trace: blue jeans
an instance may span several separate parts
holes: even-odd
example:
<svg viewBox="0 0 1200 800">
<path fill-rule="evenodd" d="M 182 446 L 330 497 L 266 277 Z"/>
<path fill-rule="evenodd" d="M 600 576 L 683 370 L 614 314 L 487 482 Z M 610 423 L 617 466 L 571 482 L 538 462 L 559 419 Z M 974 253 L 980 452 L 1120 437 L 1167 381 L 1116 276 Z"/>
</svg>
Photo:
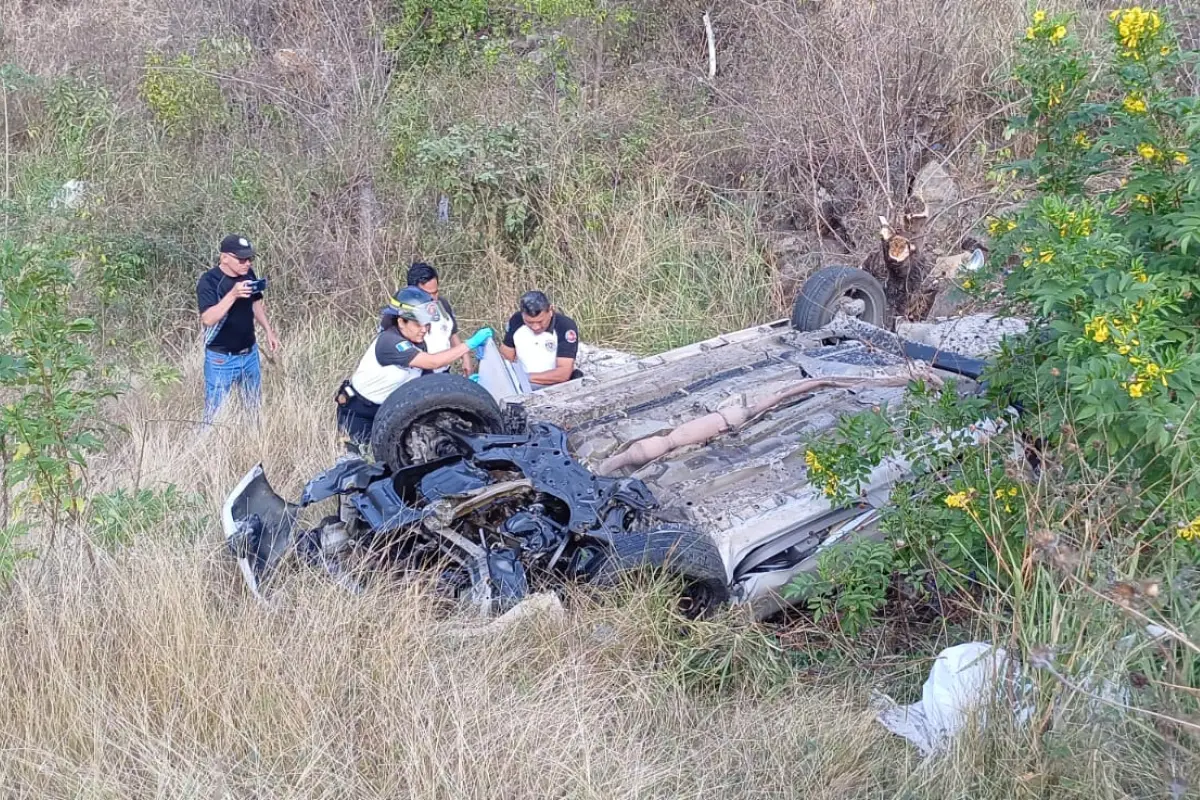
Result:
<svg viewBox="0 0 1200 800">
<path fill-rule="evenodd" d="M 256 412 L 261 400 L 261 374 L 258 347 L 254 346 L 249 353 L 242 355 L 229 355 L 206 349 L 204 370 L 205 386 L 205 404 L 204 421 L 206 425 L 210 423 L 235 386 L 240 389 L 247 407 Z"/>
</svg>

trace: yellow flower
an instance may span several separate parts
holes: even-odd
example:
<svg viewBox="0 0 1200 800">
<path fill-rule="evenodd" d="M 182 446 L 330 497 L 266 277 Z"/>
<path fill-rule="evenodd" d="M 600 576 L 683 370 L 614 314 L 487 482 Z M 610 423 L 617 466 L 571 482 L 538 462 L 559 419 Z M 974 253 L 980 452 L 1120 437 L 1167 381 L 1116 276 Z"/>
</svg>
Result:
<svg viewBox="0 0 1200 800">
<path fill-rule="evenodd" d="M 969 289 L 973 288 L 973 281 L 970 279 L 966 279 L 961 283 L 963 289 Z"/>
<path fill-rule="evenodd" d="M 1182 152 L 1176 152 L 1174 155 L 1174 161 L 1179 164 L 1184 165 L 1188 163 L 1189 159 L 1187 154 Z"/>
<path fill-rule="evenodd" d="M 1147 106 L 1144 99 L 1136 91 L 1126 96 L 1123 102 L 1123 108 L 1128 112 L 1132 114 L 1144 114 L 1147 110 Z"/>
<path fill-rule="evenodd" d="M 1051 87 L 1047 104 L 1050 109 L 1058 105 L 1062 102 L 1062 96 L 1066 91 L 1065 83 L 1061 83 L 1056 87 Z"/>
<path fill-rule="evenodd" d="M 1054 251 L 1047 249 L 1039 252 L 1038 260 L 1042 263 L 1049 263 L 1053 260 L 1054 256 Z"/>
<path fill-rule="evenodd" d="M 1148 362 L 1145 368 L 1145 374 L 1147 377 L 1152 379 L 1158 377 L 1161 373 L 1161 368 L 1156 364 L 1152 362 Z"/>
<path fill-rule="evenodd" d="M 1043 10 L 1038 10 L 1033 13 L 1032 19 L 1035 24 L 1040 24 L 1045 21 L 1046 17 L 1046 12 Z"/>
<path fill-rule="evenodd" d="M 1052 44 L 1056 44 L 1066 37 L 1067 31 L 1066 26 L 1060 25 L 1054 29 L 1049 38 Z"/>
<path fill-rule="evenodd" d="M 966 491 L 960 491 L 952 494 L 946 497 L 944 501 L 947 506 L 951 508 L 962 509 L 967 509 L 970 504 L 970 496 Z"/>
<path fill-rule="evenodd" d="M 1084 325 L 1084 334 L 1097 343 L 1103 343 L 1109 340 L 1111 333 L 1109 327 L 1108 320 L 1103 316 L 1097 316 Z"/>
<path fill-rule="evenodd" d="M 1026 40 L 1033 40 L 1035 37 L 1035 29 L 1032 27 L 1028 27 L 1026 31 Z"/>
<path fill-rule="evenodd" d="M 1128 354 L 1131 350 L 1130 345 L 1121 345 L 1118 349 L 1118 353 L 1123 356 Z"/>
<path fill-rule="evenodd" d="M 1146 385 L 1144 381 L 1139 380 L 1128 385 L 1128 392 L 1131 398 L 1135 399 L 1140 398 L 1145 395 Z"/>
<path fill-rule="evenodd" d="M 1186 525 L 1181 525 L 1179 529 L 1178 536 L 1185 540 L 1191 541 L 1200 539 L 1200 515 Z"/>
<path fill-rule="evenodd" d="M 839 481 L 838 477 L 834 475 L 829 475 L 823 488 L 823 494 L 827 497 L 833 497 L 837 492 Z"/>
<path fill-rule="evenodd" d="M 1110 16 L 1110 20 L 1116 22 L 1117 36 L 1120 43 L 1126 50 L 1123 55 L 1136 59 L 1140 59 L 1140 47 L 1158 34 L 1161 27 L 1161 18 L 1157 12 L 1144 10 L 1138 6 L 1132 8 L 1121 10 Z"/>
<path fill-rule="evenodd" d="M 1164 45 L 1160 50 L 1160 55 L 1165 57 L 1169 55 L 1171 51 L 1170 47 Z"/>
<path fill-rule="evenodd" d="M 1138 204 L 1142 206 L 1147 208 L 1151 206 L 1151 199 L 1148 195 L 1144 194 L 1137 194 L 1134 199 Z"/>
<path fill-rule="evenodd" d="M 811 450 L 807 450 L 804 457 L 805 463 L 809 470 L 815 474 L 819 474 L 825 471 L 825 467 L 820 462 L 815 452 Z"/>
<path fill-rule="evenodd" d="M 1152 160 L 1157 156 L 1158 152 L 1150 143 L 1142 143 L 1137 146 L 1137 151 L 1141 157 L 1147 160 Z"/>
<path fill-rule="evenodd" d="M 1091 144 L 1090 140 L 1084 131 L 1078 131 L 1073 138 L 1074 143 L 1080 147 L 1085 149 L 1090 148 Z"/>
</svg>

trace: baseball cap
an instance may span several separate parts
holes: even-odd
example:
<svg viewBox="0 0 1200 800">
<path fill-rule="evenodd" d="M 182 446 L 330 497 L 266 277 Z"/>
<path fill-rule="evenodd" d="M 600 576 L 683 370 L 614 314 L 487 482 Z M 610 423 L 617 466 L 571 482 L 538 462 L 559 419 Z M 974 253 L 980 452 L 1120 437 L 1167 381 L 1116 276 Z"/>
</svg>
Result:
<svg viewBox="0 0 1200 800">
<path fill-rule="evenodd" d="M 434 300 L 428 293 L 418 288 L 410 286 L 398 291 L 389 301 L 389 305 L 382 309 L 381 314 L 394 316 L 404 319 L 414 320 L 421 324 L 430 324 L 440 320 L 440 313 Z"/>
<path fill-rule="evenodd" d="M 220 253 L 228 253 L 240 259 L 249 259 L 254 257 L 254 250 L 248 239 L 243 236 L 236 234 L 227 235 L 221 242 L 220 247 Z"/>
</svg>

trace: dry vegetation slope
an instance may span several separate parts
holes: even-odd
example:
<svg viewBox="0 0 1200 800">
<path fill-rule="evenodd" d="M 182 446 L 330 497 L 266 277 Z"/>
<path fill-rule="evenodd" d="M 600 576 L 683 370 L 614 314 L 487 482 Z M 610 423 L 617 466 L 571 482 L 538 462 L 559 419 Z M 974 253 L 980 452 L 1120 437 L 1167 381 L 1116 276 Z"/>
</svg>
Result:
<svg viewBox="0 0 1200 800">
<path fill-rule="evenodd" d="M 457 303 L 472 322 L 499 322 L 520 289 L 546 285 L 595 340 L 648 350 L 771 317 L 784 308 L 771 241 L 782 231 L 847 257 L 871 248 L 872 217 L 900 205 L 916 167 L 944 157 L 973 198 L 985 167 L 986 144 L 1002 125 L 995 82 L 1021 2 L 723 3 L 716 11 L 721 75 L 704 86 L 700 9 L 682 1 L 643 8 L 631 39 L 600 61 L 577 59 L 566 90 L 527 56 L 506 56 L 493 68 L 409 68 L 374 36 L 394 10 L 386 4 L 299 0 L 51 3 L 3 0 L 3 59 L 37 80 L 8 90 L 5 191 L 32 230 L 75 232 L 146 257 L 145 280 L 112 321 L 104 355 L 136 355 L 127 373 L 138 388 L 109 410 L 126 431 L 92 468 L 92 490 L 178 485 L 185 497 L 114 555 L 76 556 L 67 545 L 26 566 L 0 613 L 0 792 L 11 797 L 936 797 L 1147 796 L 1162 783 L 1132 748 L 1068 734 L 1061 754 L 1029 748 L 1023 735 L 997 730 L 938 765 L 924 768 L 871 721 L 856 680 L 789 678 L 755 636 L 715 625 L 718 652 L 735 653 L 750 684 L 721 688 L 690 664 L 668 625 L 645 606 L 574 612 L 564 624 L 534 626 L 511 638 L 462 641 L 433 624 L 417 594 L 351 599 L 300 579 L 271 615 L 245 603 L 219 551 L 214 509 L 243 470 L 263 459 L 278 486 L 292 492 L 335 452 L 327 393 L 369 336 L 370 313 L 417 254 L 441 264 Z M 199 362 L 190 291 L 213 243 L 229 227 L 261 240 L 287 359 L 267 367 L 268 411 L 262 431 L 246 432 L 230 419 L 202 438 L 189 425 L 199 406 Z M 456 201 L 450 225 L 436 223 L 438 188 L 478 167 L 436 171 L 414 153 L 467 119 L 490 126 L 519 122 L 524 145 L 503 185 L 529 206 L 537 229 L 517 237 Z M 174 55 L 241 36 L 252 48 L 216 74 L 220 99 L 202 96 L 200 110 L 229 114 L 220 130 L 198 120 L 182 135 L 165 136 L 138 95 L 147 51 Z M 93 184 L 87 213 L 51 220 L 35 213 L 71 177 Z M 946 247 L 988 208 L 982 196 L 957 208 Z M 840 224 L 821 235 L 819 215 L 835 205 Z M 180 370 L 180 384 L 156 381 L 163 365 Z"/>
</svg>

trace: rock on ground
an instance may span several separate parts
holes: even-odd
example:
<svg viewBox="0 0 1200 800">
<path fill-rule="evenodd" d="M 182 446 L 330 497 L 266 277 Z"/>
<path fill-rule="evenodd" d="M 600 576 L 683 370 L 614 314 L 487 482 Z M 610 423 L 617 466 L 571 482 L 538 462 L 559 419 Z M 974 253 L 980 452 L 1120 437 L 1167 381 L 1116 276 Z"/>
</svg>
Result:
<svg viewBox="0 0 1200 800">
<path fill-rule="evenodd" d="M 996 351 L 1004 337 L 1018 335 L 1028 330 L 1028 322 L 1022 318 L 996 316 L 982 313 L 940 321 L 897 324 L 896 334 L 901 337 L 946 351 L 974 357 L 981 357 Z"/>
</svg>

